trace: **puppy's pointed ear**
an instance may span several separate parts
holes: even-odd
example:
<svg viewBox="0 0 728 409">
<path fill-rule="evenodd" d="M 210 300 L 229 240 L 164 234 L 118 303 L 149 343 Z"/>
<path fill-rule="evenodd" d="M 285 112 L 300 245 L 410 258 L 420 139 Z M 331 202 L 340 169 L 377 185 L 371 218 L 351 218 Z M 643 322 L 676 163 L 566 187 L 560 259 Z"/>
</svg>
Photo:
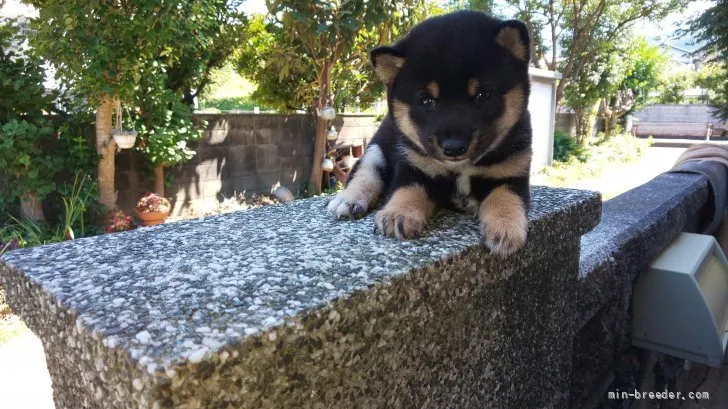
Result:
<svg viewBox="0 0 728 409">
<path fill-rule="evenodd" d="M 373 49 L 370 53 L 370 57 L 374 68 L 378 76 L 387 86 L 391 86 L 396 76 L 404 64 L 405 60 L 405 57 L 403 52 L 393 47 L 386 46 L 382 46 Z"/>
<path fill-rule="evenodd" d="M 525 62 L 529 62 L 530 58 L 530 39 L 528 30 L 525 24 L 518 20 L 509 20 L 502 23 L 499 28 L 496 37 L 496 42 L 507 51 L 516 58 Z"/>
</svg>

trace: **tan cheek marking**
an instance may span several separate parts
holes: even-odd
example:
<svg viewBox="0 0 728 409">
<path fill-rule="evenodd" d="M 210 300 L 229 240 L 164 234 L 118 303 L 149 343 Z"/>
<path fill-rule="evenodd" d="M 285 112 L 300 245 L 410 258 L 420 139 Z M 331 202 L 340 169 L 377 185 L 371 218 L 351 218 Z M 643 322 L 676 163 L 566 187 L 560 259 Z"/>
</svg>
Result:
<svg viewBox="0 0 728 409">
<path fill-rule="evenodd" d="M 475 95 L 480 85 L 478 80 L 476 79 L 470 79 L 468 83 L 467 89 L 468 93 L 471 97 Z"/>
<path fill-rule="evenodd" d="M 395 99 L 392 105 L 394 118 L 399 128 L 405 136 L 409 139 L 416 145 L 424 150 L 425 149 L 419 139 L 416 127 L 409 114 L 409 106 L 403 102 Z"/>
<path fill-rule="evenodd" d="M 427 88 L 428 92 L 433 98 L 439 98 L 439 93 L 440 89 L 438 83 L 434 81 L 433 81 L 427 84 Z"/>
<path fill-rule="evenodd" d="M 532 158 L 532 150 L 530 147 L 513 155 L 498 163 L 489 166 L 481 167 L 476 167 L 476 174 L 483 177 L 500 179 L 512 177 L 517 177 L 528 176 L 530 172 L 530 166 Z"/>
<path fill-rule="evenodd" d="M 518 59 L 524 62 L 527 54 L 525 46 L 522 41 L 518 29 L 511 27 L 506 27 L 499 32 L 496 38 L 496 42 Z"/>
</svg>

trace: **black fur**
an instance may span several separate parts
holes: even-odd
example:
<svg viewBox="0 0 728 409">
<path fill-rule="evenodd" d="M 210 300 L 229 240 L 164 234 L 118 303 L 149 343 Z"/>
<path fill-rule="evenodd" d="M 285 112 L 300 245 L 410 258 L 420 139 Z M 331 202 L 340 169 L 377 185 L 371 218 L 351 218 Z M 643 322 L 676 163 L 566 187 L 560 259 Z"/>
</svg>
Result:
<svg viewBox="0 0 728 409">
<path fill-rule="evenodd" d="M 531 147 L 531 127 L 527 104 L 530 91 L 528 74 L 529 40 L 525 24 L 515 20 L 503 21 L 475 11 L 461 11 L 429 19 L 416 26 L 403 38 L 394 44 L 373 49 L 370 56 L 375 69 L 387 86 L 388 113 L 370 143 L 380 148 L 386 162 L 375 167 L 384 187 L 379 202 L 384 204 L 398 188 L 416 185 L 423 186 L 430 198 L 437 206 L 455 208 L 463 193 L 458 188 L 457 180 L 461 173 L 458 163 L 464 163 L 463 168 L 477 169 L 505 163 Z M 529 163 L 517 175 L 497 178 L 484 175 L 470 177 L 469 198 L 480 203 L 497 187 L 504 185 L 522 199 L 525 212 L 529 202 Z M 408 159 L 406 149 L 425 159 L 447 165 L 447 172 L 427 171 Z M 467 147 L 467 152 L 456 157 L 446 157 L 444 146 Z M 347 187 L 357 175 L 361 165 L 367 161 L 366 153 L 350 172 Z M 414 127 L 403 126 L 402 114 L 407 117 Z"/>
</svg>

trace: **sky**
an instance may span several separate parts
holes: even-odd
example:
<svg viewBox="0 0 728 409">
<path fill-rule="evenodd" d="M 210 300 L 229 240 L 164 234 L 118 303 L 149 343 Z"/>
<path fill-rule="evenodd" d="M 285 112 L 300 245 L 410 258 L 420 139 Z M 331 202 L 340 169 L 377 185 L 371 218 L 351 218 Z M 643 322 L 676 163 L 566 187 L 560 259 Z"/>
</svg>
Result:
<svg viewBox="0 0 728 409">
<path fill-rule="evenodd" d="M 712 5 L 715 2 L 711 1 L 699 0 L 701 1 L 692 1 L 688 6 L 686 10 L 680 13 L 673 13 L 660 23 L 643 22 L 636 27 L 638 33 L 648 37 L 658 36 L 662 35 L 663 36 L 668 37 L 674 33 L 676 29 L 690 21 Z"/>
</svg>

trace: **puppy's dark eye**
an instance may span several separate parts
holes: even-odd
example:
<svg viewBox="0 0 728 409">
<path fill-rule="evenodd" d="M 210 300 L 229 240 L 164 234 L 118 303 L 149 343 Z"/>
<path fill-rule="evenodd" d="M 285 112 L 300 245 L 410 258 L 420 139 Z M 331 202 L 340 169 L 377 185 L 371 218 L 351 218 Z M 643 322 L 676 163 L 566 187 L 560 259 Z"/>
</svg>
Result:
<svg viewBox="0 0 728 409">
<path fill-rule="evenodd" d="M 427 110 L 432 110 L 436 107 L 437 103 L 437 102 L 434 98 L 427 96 L 423 98 L 422 97 L 421 103 L 423 107 Z"/>
<path fill-rule="evenodd" d="M 491 93 L 487 91 L 479 91 L 474 97 L 475 102 L 477 103 L 481 103 L 485 102 L 490 99 L 491 95 Z"/>
</svg>

